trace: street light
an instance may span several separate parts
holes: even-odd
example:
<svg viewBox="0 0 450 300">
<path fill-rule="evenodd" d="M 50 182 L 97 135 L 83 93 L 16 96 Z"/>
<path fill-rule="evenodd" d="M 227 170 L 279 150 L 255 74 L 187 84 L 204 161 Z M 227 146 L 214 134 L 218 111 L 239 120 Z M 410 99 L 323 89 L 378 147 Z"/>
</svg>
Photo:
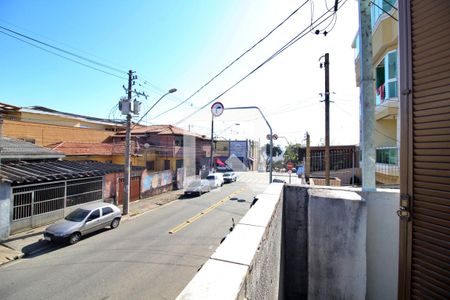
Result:
<svg viewBox="0 0 450 300">
<path fill-rule="evenodd" d="M 269 128 L 270 134 L 270 143 L 269 156 L 270 154 L 269 163 L 269 183 L 272 183 L 272 179 L 273 161 L 273 156 L 272 158 L 273 152 L 273 134 L 271 125 L 269 123 L 262 112 L 259 107 L 255 106 L 248 106 L 246 107 L 236 107 L 224 108 L 227 110 L 234 110 L 253 109 L 257 109 L 265 121 Z"/>
<path fill-rule="evenodd" d="M 128 214 L 130 198 L 130 175 L 131 163 L 130 158 L 131 148 L 130 150 L 131 131 L 162 99 L 169 94 L 176 92 L 178 90 L 173 88 L 160 97 L 144 115 L 140 118 L 138 122 L 131 127 L 131 115 L 127 113 L 126 141 L 125 139 L 125 156 L 124 177 L 124 181 L 123 204 L 123 216 Z M 131 93 L 129 93 L 129 100 L 131 97 Z M 128 89 L 131 90 L 131 87 Z"/>
<path fill-rule="evenodd" d="M 135 123 L 131 129 L 132 129 L 141 122 L 146 115 L 160 102 L 163 98 L 169 94 L 176 92 L 177 90 L 176 88 L 172 88 L 158 99 L 145 113 L 139 120 L 139 121 Z"/>
</svg>

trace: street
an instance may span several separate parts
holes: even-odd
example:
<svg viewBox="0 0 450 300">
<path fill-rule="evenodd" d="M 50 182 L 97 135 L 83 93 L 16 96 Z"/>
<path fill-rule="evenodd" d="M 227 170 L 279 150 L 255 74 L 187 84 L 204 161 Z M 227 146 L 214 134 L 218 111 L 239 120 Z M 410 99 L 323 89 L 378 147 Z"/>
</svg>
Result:
<svg viewBox="0 0 450 300">
<path fill-rule="evenodd" d="M 268 173 L 240 173 L 237 182 L 229 184 L 198 197 L 180 199 L 123 223 L 115 230 L 106 229 L 102 232 L 84 238 L 78 244 L 71 246 L 56 245 L 52 250 L 8 264 L 0 268 L 0 294 L 3 299 L 174 299 L 218 246 L 222 238 L 227 234 L 233 218 L 237 221 L 247 212 L 254 195 L 263 192 L 268 182 Z"/>
</svg>

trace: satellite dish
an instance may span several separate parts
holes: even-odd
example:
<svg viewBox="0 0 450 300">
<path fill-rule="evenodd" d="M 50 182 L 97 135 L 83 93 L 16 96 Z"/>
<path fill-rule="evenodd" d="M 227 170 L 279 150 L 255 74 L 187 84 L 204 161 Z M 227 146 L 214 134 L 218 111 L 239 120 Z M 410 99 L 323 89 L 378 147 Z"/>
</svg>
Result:
<svg viewBox="0 0 450 300">
<path fill-rule="evenodd" d="M 147 143 L 145 143 L 144 146 L 145 149 L 147 149 L 151 146 Z"/>
</svg>

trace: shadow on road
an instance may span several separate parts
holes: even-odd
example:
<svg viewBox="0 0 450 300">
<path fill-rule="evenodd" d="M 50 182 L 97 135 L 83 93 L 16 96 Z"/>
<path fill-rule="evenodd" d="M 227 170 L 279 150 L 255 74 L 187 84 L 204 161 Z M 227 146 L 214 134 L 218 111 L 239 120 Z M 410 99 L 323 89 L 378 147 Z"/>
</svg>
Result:
<svg viewBox="0 0 450 300">
<path fill-rule="evenodd" d="M 28 245 L 22 248 L 21 250 L 24 255 L 24 258 L 32 258 L 36 257 L 67 247 L 75 247 L 78 245 L 70 245 L 66 242 L 62 241 L 58 242 L 49 241 L 41 239 L 36 242 Z M 98 231 L 83 236 L 82 241 L 90 238 L 91 237 L 106 231 L 112 230 L 108 228 L 105 228 Z"/>
</svg>

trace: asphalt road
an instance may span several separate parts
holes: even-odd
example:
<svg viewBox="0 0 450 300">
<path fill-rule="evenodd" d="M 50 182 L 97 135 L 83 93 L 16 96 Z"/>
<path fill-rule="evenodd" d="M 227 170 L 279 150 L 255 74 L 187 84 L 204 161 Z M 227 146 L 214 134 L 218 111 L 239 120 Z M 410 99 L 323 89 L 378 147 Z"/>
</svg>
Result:
<svg viewBox="0 0 450 300">
<path fill-rule="evenodd" d="M 170 299 L 174 299 L 193 277 L 201 266 L 219 245 L 221 239 L 227 234 L 233 218 L 237 221 L 247 212 L 253 196 L 264 191 L 267 186 L 267 174 L 243 173 L 237 182 L 229 184 L 200 197 L 181 199 L 123 223 L 116 230 L 106 230 L 87 237 L 74 246 L 56 246 L 49 251 L 8 264 L 0 268 L 0 299 Z M 206 209 L 206 213 L 197 215 Z"/>
</svg>

